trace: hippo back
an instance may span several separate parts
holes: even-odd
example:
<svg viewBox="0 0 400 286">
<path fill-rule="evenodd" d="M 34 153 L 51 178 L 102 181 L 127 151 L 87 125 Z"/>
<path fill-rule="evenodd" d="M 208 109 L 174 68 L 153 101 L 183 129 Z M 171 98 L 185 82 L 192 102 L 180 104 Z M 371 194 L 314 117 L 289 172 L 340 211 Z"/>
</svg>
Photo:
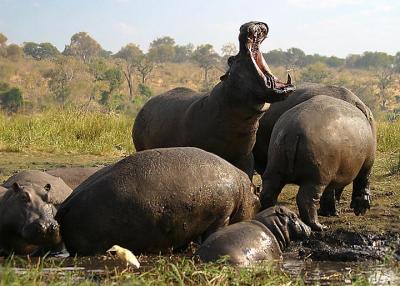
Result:
<svg viewBox="0 0 400 286">
<path fill-rule="evenodd" d="M 146 150 L 127 157 L 111 166 L 100 170 L 75 189 L 72 195 L 66 199 L 57 213 L 56 218 L 60 223 L 63 237 L 68 250 L 73 253 L 86 254 L 102 253 L 115 243 L 134 251 L 145 251 L 156 252 L 166 250 L 170 247 L 180 247 L 212 228 L 216 228 L 227 223 L 251 218 L 259 206 L 258 200 L 251 191 L 251 183 L 246 174 L 216 155 L 196 148 L 184 147 Z"/>
<path fill-rule="evenodd" d="M 324 95 L 343 100 L 357 107 L 360 111 L 364 113 L 365 117 L 369 120 L 371 125 L 373 125 L 373 115 L 369 108 L 351 91 L 343 87 L 318 84 L 307 83 L 298 86 L 298 89 L 294 92 L 284 101 L 273 103 L 260 120 L 259 123 L 259 127 L 257 131 L 256 142 L 253 151 L 256 171 L 260 174 L 264 173 L 267 162 L 268 152 L 268 148 L 273 128 L 278 120 L 285 112 L 307 100 L 318 95 Z"/>
<path fill-rule="evenodd" d="M 46 173 L 47 173 L 53 176 L 61 178 L 71 189 L 74 189 L 87 179 L 89 177 L 102 168 L 103 167 L 68 167 L 66 168 L 59 168 L 47 170 Z"/>
</svg>

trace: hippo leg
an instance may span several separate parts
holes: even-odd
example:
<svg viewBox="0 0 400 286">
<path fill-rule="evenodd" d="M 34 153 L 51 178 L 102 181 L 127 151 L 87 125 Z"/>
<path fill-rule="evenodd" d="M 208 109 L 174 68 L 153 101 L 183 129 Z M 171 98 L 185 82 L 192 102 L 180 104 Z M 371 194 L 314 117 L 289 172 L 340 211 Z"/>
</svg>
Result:
<svg viewBox="0 0 400 286">
<path fill-rule="evenodd" d="M 260 196 L 261 208 L 262 210 L 276 205 L 278 197 L 281 192 L 281 191 L 285 184 L 283 182 L 279 176 L 275 176 L 273 177 L 263 178 L 263 185 Z"/>
<path fill-rule="evenodd" d="M 301 219 L 315 231 L 321 231 L 326 227 L 319 223 L 318 218 L 317 209 L 317 205 L 319 202 L 325 186 L 317 185 L 307 183 L 309 184 L 302 184 L 299 189 L 296 199 L 297 204 L 299 212 Z"/>
<path fill-rule="evenodd" d="M 338 216 L 338 214 L 336 204 L 336 191 L 332 186 L 328 186 L 324 191 L 321 197 L 320 202 L 320 208 L 318 211 L 318 215 L 330 217 L 328 216 Z"/>
<path fill-rule="evenodd" d="M 352 198 L 350 206 L 354 211 L 357 216 L 361 214 L 364 215 L 368 208 L 370 210 L 370 202 L 371 204 L 370 196 L 369 181 L 369 177 L 371 172 L 371 168 L 366 168 L 361 170 L 353 182 L 353 187 Z"/>
</svg>

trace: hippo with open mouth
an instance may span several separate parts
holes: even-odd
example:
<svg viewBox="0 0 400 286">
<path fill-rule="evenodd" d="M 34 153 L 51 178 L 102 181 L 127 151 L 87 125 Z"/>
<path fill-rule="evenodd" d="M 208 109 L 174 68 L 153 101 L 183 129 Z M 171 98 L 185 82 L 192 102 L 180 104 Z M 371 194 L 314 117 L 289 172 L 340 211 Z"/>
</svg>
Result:
<svg viewBox="0 0 400 286">
<path fill-rule="evenodd" d="M 241 26 L 239 35 L 240 49 L 239 54 L 228 59 L 229 69 L 210 93 L 199 93 L 187 88 L 177 88 L 152 98 L 142 107 L 135 120 L 132 133 L 134 144 L 137 151 L 156 148 L 187 146 L 197 147 L 215 154 L 223 158 L 245 172 L 251 178 L 253 174 L 253 156 L 251 152 L 255 142 L 259 119 L 267 109 L 269 103 L 284 100 L 295 88 L 289 75 L 287 83 L 283 83 L 276 77 L 272 73 L 260 51 L 260 45 L 267 36 L 269 29 L 266 23 L 258 22 L 250 22 Z"/>
</svg>

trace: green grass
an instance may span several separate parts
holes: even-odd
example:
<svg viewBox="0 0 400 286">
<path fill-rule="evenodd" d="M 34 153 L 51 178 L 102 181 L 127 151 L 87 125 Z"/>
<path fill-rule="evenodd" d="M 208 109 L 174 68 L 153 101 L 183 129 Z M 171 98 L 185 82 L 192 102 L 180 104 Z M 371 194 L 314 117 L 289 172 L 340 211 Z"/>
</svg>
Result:
<svg viewBox="0 0 400 286">
<path fill-rule="evenodd" d="M 240 268 L 231 266 L 224 263 L 201 264 L 188 257 L 165 257 L 159 256 L 151 259 L 151 266 L 145 266 L 139 270 L 128 269 L 116 263 L 114 267 L 99 267 L 88 271 L 77 265 L 76 269 L 69 268 L 67 271 L 65 262 L 52 258 L 29 261 L 18 258 L 11 258 L 0 267 L 0 286 L 13 285 L 100 285 L 217 285 L 304 285 L 301 279 L 294 279 L 268 264 L 262 264 L 249 268 Z M 107 260 L 107 257 L 101 257 L 97 259 Z"/>
<path fill-rule="evenodd" d="M 377 121 L 377 132 L 378 150 L 384 152 L 400 152 L 400 119 L 392 122 L 386 121 Z"/>
<path fill-rule="evenodd" d="M 45 112 L 32 115 L 17 114 L 9 116 L 0 113 L 0 152 L 30 152 L 35 151 L 53 153 L 74 153 L 99 155 L 131 153 L 133 150 L 133 146 L 131 136 L 131 130 L 133 122 L 133 118 L 129 118 L 123 115 L 99 113 L 100 112 L 88 112 L 77 110 L 52 110 Z"/>
</svg>

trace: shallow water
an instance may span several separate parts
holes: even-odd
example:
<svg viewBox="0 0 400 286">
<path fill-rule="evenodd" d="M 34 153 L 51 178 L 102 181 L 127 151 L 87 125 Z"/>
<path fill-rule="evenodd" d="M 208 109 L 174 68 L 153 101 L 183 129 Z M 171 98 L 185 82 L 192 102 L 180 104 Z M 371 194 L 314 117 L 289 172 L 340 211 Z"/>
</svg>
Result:
<svg viewBox="0 0 400 286">
<path fill-rule="evenodd" d="M 345 285 L 351 285 L 354 278 L 358 276 L 366 277 L 367 281 L 372 285 L 400 285 L 400 274 L 387 265 L 381 263 L 367 262 L 360 262 L 356 263 L 352 262 L 341 262 L 319 261 L 307 261 L 292 259 L 285 259 L 283 262 L 281 267 L 284 272 L 288 273 L 291 277 L 295 278 L 299 276 L 303 278 L 306 285 L 330 285 L 334 284 Z"/>
</svg>

